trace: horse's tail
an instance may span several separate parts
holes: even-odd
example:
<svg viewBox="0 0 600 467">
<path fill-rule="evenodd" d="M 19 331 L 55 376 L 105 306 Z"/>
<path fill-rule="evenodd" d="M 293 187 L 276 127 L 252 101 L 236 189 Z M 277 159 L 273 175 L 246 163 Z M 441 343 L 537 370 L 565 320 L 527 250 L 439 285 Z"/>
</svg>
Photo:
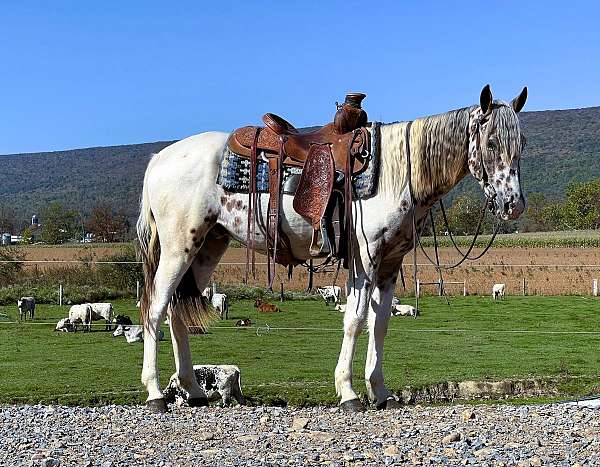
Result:
<svg viewBox="0 0 600 467">
<path fill-rule="evenodd" d="M 140 320 L 141 324 L 145 324 L 147 320 L 150 306 L 150 297 L 152 297 L 154 290 L 154 281 L 160 258 L 160 244 L 154 216 L 150 205 L 148 193 L 148 175 L 153 164 L 154 156 L 147 167 L 144 178 L 142 194 L 140 205 L 140 214 L 136 226 L 139 245 L 139 254 L 143 269 L 144 277 L 144 285 L 140 301 Z"/>
<path fill-rule="evenodd" d="M 154 156 L 146 169 L 140 205 L 140 213 L 136 227 L 139 244 L 139 255 L 142 262 L 144 277 L 144 285 L 140 301 L 140 324 L 146 324 L 149 315 L 151 298 L 154 294 L 154 284 L 161 254 L 159 237 L 153 212 L 150 205 L 148 193 L 148 175 L 156 158 Z M 170 305 L 173 313 L 177 315 L 189 329 L 194 328 L 203 331 L 217 318 L 215 312 L 204 304 L 202 297 L 195 280 L 192 269 L 190 267 L 183 276 L 171 300 Z"/>
</svg>

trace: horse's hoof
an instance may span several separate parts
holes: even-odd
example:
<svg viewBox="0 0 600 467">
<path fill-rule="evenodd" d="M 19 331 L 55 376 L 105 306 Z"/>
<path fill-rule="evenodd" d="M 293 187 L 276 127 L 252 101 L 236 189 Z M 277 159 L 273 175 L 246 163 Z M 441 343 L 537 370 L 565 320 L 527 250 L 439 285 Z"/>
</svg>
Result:
<svg viewBox="0 0 600 467">
<path fill-rule="evenodd" d="M 146 406 L 151 412 L 156 413 L 165 413 L 168 411 L 166 401 L 162 398 L 158 398 L 160 399 L 153 399 L 146 402 Z"/>
<path fill-rule="evenodd" d="M 390 397 L 381 403 L 377 404 L 376 408 L 379 410 L 383 410 L 398 409 L 402 408 L 402 406 L 399 401 L 392 397 Z"/>
<path fill-rule="evenodd" d="M 205 397 L 200 397 L 196 398 L 189 398 L 187 401 L 189 407 L 205 407 L 209 406 L 208 399 Z"/>
<path fill-rule="evenodd" d="M 340 406 L 343 412 L 350 413 L 355 413 L 362 412 L 366 411 L 364 406 L 359 399 L 352 399 L 341 403 Z"/>
</svg>

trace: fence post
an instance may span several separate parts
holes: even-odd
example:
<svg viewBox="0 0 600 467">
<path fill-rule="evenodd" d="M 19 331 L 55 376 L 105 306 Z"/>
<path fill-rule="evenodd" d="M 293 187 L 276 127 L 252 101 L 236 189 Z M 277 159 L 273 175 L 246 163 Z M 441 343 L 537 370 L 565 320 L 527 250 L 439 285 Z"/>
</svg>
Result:
<svg viewBox="0 0 600 467">
<path fill-rule="evenodd" d="M 466 281 L 467 280 L 463 281 L 463 296 L 466 297 L 467 295 Z"/>
<path fill-rule="evenodd" d="M 140 282 L 139 279 L 136 283 L 136 302 L 140 301 Z"/>
<path fill-rule="evenodd" d="M 598 279 L 593 279 L 592 284 L 592 295 L 594 296 L 598 296 Z"/>
<path fill-rule="evenodd" d="M 420 297 L 420 281 L 421 280 L 417 279 L 416 284 L 416 292 L 417 298 Z"/>
<path fill-rule="evenodd" d="M 63 285 L 61 284 L 59 284 L 59 306 L 62 306 L 63 302 Z"/>
<path fill-rule="evenodd" d="M 525 296 L 526 296 L 526 281 L 525 277 L 523 277 L 522 282 L 522 295 Z"/>
<path fill-rule="evenodd" d="M 213 281 L 212 285 L 212 289 L 213 295 L 217 293 L 217 285 L 215 281 Z"/>
<path fill-rule="evenodd" d="M 283 282 L 284 281 L 280 282 L 280 302 L 283 302 L 284 300 L 284 286 Z"/>
</svg>

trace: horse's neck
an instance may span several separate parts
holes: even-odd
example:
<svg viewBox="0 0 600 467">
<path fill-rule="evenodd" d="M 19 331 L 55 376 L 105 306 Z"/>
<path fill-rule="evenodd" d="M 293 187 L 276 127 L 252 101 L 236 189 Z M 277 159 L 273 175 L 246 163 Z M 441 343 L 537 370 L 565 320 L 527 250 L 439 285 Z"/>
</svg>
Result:
<svg viewBox="0 0 600 467">
<path fill-rule="evenodd" d="M 431 205 L 451 190 L 468 172 L 468 109 L 461 109 L 443 114 L 418 119 L 412 122 L 408 139 L 410 146 L 410 167 L 412 187 L 412 196 L 417 203 L 423 205 Z M 381 144 L 382 164 L 380 186 L 382 193 L 394 196 L 401 196 L 408 183 L 407 124 L 407 122 L 381 126 Z"/>
</svg>

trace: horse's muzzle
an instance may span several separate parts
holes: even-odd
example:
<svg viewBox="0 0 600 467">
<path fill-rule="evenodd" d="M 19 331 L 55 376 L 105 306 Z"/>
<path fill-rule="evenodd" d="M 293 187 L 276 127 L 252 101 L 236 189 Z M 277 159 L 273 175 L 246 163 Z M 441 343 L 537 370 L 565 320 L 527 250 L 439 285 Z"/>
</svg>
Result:
<svg viewBox="0 0 600 467">
<path fill-rule="evenodd" d="M 497 208 L 497 212 L 503 220 L 515 220 L 519 218 L 525 209 L 525 203 L 522 195 L 516 198 L 513 194 L 509 196 L 505 197 L 502 204 L 498 203 Z"/>
</svg>

